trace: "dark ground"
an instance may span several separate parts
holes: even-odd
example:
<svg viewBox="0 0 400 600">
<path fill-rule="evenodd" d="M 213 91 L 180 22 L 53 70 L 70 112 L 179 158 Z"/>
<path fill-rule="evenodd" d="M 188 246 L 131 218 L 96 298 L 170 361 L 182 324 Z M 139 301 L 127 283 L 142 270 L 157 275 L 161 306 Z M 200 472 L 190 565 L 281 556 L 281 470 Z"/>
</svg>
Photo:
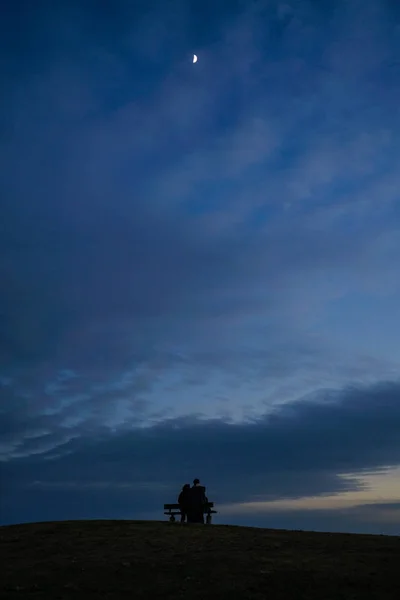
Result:
<svg viewBox="0 0 400 600">
<path fill-rule="evenodd" d="M 3 600 L 18 598 L 55 600 L 63 598 L 83 598 L 87 600 L 104 598 L 161 599 L 260 600 L 266 598 L 277 600 L 350 600 L 361 599 L 398 600 L 400 596 L 400 537 L 299 532 L 227 526 L 182 525 L 156 522 L 104 521 L 76 521 L 0 526 L 1 561 L 0 596 Z"/>
</svg>

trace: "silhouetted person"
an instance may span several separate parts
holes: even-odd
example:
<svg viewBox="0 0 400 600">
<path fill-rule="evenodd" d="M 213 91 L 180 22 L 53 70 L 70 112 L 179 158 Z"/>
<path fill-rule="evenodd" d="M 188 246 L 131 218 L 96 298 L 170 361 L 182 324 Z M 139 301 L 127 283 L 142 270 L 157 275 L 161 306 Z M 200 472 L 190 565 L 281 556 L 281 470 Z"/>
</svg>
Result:
<svg viewBox="0 0 400 600">
<path fill-rule="evenodd" d="M 185 522 L 186 517 L 187 517 L 190 506 L 191 495 L 190 492 L 190 484 L 185 484 L 182 489 L 180 493 L 178 498 L 178 502 L 180 506 L 181 516 L 181 523 Z"/>
<path fill-rule="evenodd" d="M 205 487 L 200 485 L 199 479 L 195 479 L 193 482 L 193 486 L 190 489 L 190 502 L 188 514 L 188 522 L 193 523 L 204 523 L 204 506 L 207 501 L 205 493 Z"/>
</svg>

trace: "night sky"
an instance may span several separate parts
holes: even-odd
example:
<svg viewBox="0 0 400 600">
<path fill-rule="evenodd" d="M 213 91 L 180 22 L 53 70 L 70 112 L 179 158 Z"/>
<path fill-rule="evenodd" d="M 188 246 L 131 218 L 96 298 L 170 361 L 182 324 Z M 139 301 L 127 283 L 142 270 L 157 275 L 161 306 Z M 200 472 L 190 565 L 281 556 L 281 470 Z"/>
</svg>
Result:
<svg viewBox="0 0 400 600">
<path fill-rule="evenodd" d="M 198 476 L 220 512 L 214 522 L 281 528 L 400 534 L 400 3 L 394 0 L 268 0 L 252 1 L 4 0 L 0 22 L 0 523 L 96 518 L 163 519 L 163 502 L 175 502 L 182 485 Z"/>
</svg>

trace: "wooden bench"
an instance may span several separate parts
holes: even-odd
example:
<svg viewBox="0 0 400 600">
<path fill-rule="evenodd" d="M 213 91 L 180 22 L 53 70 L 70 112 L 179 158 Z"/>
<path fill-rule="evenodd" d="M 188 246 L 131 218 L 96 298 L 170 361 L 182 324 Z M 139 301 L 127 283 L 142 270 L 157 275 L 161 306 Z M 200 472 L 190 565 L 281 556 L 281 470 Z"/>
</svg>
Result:
<svg viewBox="0 0 400 600">
<path fill-rule="evenodd" d="M 180 504 L 164 504 L 164 514 L 169 516 L 169 521 L 173 523 L 176 521 L 175 516 L 181 516 Z M 217 514 L 217 510 L 212 510 L 214 507 L 214 502 L 208 502 L 204 504 L 204 509 L 203 513 L 207 515 L 206 520 L 206 524 L 211 524 L 212 520 L 212 514 Z"/>
</svg>

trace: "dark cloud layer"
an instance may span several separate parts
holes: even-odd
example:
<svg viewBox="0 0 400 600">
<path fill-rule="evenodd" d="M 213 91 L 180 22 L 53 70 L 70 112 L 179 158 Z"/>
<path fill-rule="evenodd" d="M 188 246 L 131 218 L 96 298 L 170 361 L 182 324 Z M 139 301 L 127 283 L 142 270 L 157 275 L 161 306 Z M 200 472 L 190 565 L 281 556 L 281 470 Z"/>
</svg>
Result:
<svg viewBox="0 0 400 600">
<path fill-rule="evenodd" d="M 150 428 L 122 427 L 113 433 L 99 427 L 72 427 L 69 432 L 74 438 L 67 442 L 67 428 L 57 429 L 44 418 L 41 423 L 44 430 L 53 428 L 53 432 L 28 440 L 24 448 L 25 455 L 2 463 L 3 489 L 8 490 L 3 497 L 3 521 L 13 520 L 18 513 L 36 515 L 35 520 L 54 515 L 64 518 L 74 518 L 80 515 L 129 515 L 156 511 L 165 499 L 173 498 L 182 483 L 198 475 L 205 481 L 213 497 L 218 503 L 244 502 L 301 498 L 361 489 L 355 478 L 341 479 L 340 474 L 368 471 L 398 464 L 400 460 L 400 387 L 398 383 L 384 383 L 370 388 L 350 389 L 305 399 L 278 409 L 252 424 L 231 425 L 216 421 L 199 421 L 195 419 L 172 419 Z M 29 419 L 27 415 L 25 427 L 21 422 L 7 422 L 6 429 L 9 434 L 14 426 L 19 439 L 29 435 Z M 40 423 L 36 422 L 33 427 L 39 429 Z"/>
</svg>

